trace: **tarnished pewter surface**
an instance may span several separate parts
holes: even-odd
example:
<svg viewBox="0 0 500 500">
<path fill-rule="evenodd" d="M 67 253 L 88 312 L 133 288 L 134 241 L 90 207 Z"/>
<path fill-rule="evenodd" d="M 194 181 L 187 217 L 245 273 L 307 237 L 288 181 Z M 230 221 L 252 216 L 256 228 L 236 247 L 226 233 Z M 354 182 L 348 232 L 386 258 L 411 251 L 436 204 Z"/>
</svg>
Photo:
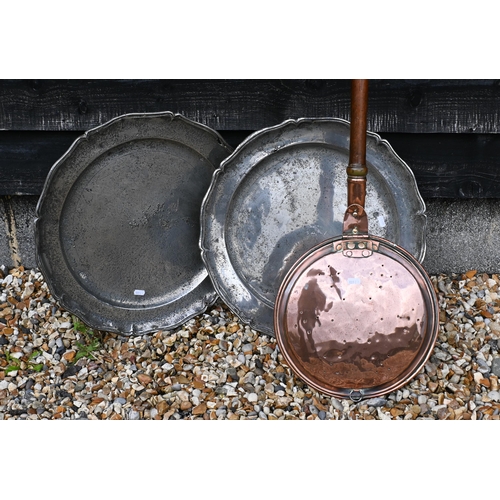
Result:
<svg viewBox="0 0 500 500">
<path fill-rule="evenodd" d="M 424 365 L 436 341 L 439 325 L 437 300 L 431 282 L 419 264 L 408 254 L 389 242 L 379 238 L 359 238 L 350 237 L 333 239 L 314 248 L 295 264 L 285 279 L 276 299 L 275 325 L 277 341 L 288 364 L 304 381 L 324 393 L 338 397 L 375 397 L 394 390 L 413 378 Z M 374 250 L 363 254 L 358 248 Z"/>
<path fill-rule="evenodd" d="M 346 169 L 349 159 L 349 122 L 334 118 L 312 119 L 286 120 L 286 122 L 254 133 L 239 145 L 215 173 L 209 190 L 202 204 L 200 245 L 204 262 L 218 293 L 239 317 L 260 332 L 274 335 L 273 312 L 275 297 L 283 278 L 294 262 L 309 249 L 321 242 L 342 233 L 342 224 L 347 204 L 347 178 Z M 367 193 L 365 206 L 370 224 L 369 233 L 392 241 L 406 249 L 421 263 L 425 254 L 425 205 L 421 197 L 412 171 L 396 154 L 388 142 L 368 131 L 366 156 L 368 171 Z"/>
<path fill-rule="evenodd" d="M 130 335 L 174 327 L 205 310 L 217 297 L 199 253 L 200 208 L 214 171 L 232 150 L 214 130 L 176 114 L 164 112 L 123 115 L 85 133 L 52 168 L 48 176 L 36 210 L 36 233 L 35 238 L 38 264 L 54 296 L 68 309 L 94 328 Z"/>
</svg>

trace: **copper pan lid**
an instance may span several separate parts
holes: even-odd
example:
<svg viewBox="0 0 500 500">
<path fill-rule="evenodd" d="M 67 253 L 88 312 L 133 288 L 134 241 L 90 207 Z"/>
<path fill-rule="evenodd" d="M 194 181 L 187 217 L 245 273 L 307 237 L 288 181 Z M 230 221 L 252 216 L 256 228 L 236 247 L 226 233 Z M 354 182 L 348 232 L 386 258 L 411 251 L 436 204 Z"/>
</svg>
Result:
<svg viewBox="0 0 500 500">
<path fill-rule="evenodd" d="M 342 235 L 328 240 L 306 252 L 290 270 L 278 291 L 274 314 L 275 333 L 281 352 L 293 371 L 312 387 L 324 393 L 338 397 L 348 397 L 354 400 L 382 395 L 402 386 L 418 373 L 432 352 L 439 330 L 439 312 L 436 294 L 428 276 L 415 258 L 408 252 L 394 243 L 368 234 L 368 218 L 364 208 L 366 188 L 366 134 L 367 80 L 354 80 L 352 88 L 350 154 L 348 173 L 348 205 L 345 215 Z"/>
<path fill-rule="evenodd" d="M 378 237 L 362 238 L 347 238 L 339 237 L 327 241 L 311 250 L 291 269 L 278 293 L 275 311 L 275 327 L 277 340 L 284 358 L 295 373 L 312 387 L 324 393 L 338 397 L 349 397 L 354 400 L 378 396 L 394 390 L 413 378 L 423 366 L 431 353 L 437 337 L 438 327 L 438 309 L 434 289 L 428 277 L 413 257 L 400 247 Z"/>
</svg>

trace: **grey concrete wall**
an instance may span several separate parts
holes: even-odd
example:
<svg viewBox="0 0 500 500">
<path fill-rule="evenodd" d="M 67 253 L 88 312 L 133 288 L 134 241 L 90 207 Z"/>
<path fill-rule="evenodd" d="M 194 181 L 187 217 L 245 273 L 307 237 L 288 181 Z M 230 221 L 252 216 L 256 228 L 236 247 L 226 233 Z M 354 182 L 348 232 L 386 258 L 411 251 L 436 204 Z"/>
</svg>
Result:
<svg viewBox="0 0 500 500">
<path fill-rule="evenodd" d="M 428 221 L 426 234 L 427 250 L 423 264 L 428 274 L 449 273 L 460 273 L 473 269 L 488 273 L 500 273 L 500 200 L 434 200 L 426 200 Z M 21 264 L 28 268 L 36 267 L 34 232 L 34 224 L 35 210 L 38 197 L 32 196 L 0 197 L 0 264 L 8 268 Z"/>
<path fill-rule="evenodd" d="M 0 199 L 0 265 L 4 265 L 8 268 L 22 264 L 27 268 L 31 268 L 36 267 L 34 233 L 34 224 L 36 204 L 39 198 L 35 196 L 2 196 Z"/>
</svg>

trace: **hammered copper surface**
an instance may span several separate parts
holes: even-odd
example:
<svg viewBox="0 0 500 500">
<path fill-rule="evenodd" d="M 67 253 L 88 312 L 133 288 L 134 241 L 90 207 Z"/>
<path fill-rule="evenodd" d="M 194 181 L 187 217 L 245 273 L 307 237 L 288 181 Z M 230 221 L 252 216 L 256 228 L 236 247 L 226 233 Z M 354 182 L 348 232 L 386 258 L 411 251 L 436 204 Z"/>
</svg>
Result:
<svg viewBox="0 0 500 500">
<path fill-rule="evenodd" d="M 338 238 L 316 248 L 291 271 L 278 295 L 276 313 L 276 335 L 284 357 L 297 374 L 313 387 L 332 395 L 345 397 L 355 390 L 365 397 L 379 395 L 401 385 L 421 368 L 431 351 L 437 334 L 437 308 L 432 298 L 433 288 L 425 274 L 416 269 L 407 257 L 382 240 Z"/>
</svg>

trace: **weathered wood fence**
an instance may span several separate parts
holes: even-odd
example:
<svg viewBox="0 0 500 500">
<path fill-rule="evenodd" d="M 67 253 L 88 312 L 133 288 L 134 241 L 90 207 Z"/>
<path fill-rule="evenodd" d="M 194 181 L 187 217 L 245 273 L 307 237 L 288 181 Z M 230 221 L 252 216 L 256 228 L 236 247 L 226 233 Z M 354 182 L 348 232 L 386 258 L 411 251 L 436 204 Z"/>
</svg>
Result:
<svg viewBox="0 0 500 500">
<path fill-rule="evenodd" d="M 179 113 L 219 131 L 232 146 L 236 146 L 251 132 L 280 123 L 289 118 L 312 117 L 337 117 L 349 119 L 350 80 L 262 80 L 0 80 L 0 195 L 39 195 L 50 167 L 83 132 L 124 113 L 170 111 Z M 370 80 L 368 128 L 386 138 L 414 172 L 423 199 L 446 198 L 451 199 L 500 198 L 500 80 Z"/>
</svg>

